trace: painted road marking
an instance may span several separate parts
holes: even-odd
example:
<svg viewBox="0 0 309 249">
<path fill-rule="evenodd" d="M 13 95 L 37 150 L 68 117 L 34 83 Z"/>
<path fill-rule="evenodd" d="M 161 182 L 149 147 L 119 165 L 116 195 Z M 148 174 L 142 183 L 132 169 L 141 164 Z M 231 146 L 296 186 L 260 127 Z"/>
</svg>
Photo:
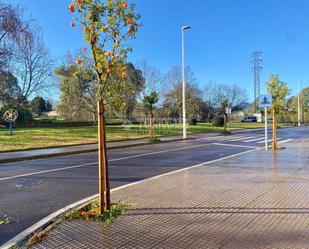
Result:
<svg viewBox="0 0 309 249">
<path fill-rule="evenodd" d="M 265 142 L 265 138 L 263 141 L 261 141 L 255 142 L 259 144 L 260 144 Z M 273 139 L 268 139 L 267 142 L 269 143 L 273 141 Z M 276 140 L 281 140 L 279 138 Z"/>
<path fill-rule="evenodd" d="M 274 139 L 271 139 L 267 140 L 267 142 L 272 142 L 273 140 Z M 282 140 L 282 138 L 277 138 L 277 142 L 278 141 Z M 260 142 L 256 142 L 259 143 L 264 143 L 266 141 L 258 141 Z M 285 139 L 284 141 L 286 141 Z M 287 140 L 288 140 L 288 139 L 287 138 Z"/>
<path fill-rule="evenodd" d="M 258 141 L 264 139 L 264 135 L 263 137 L 260 137 L 253 139 L 242 141 L 246 143 Z"/>
<path fill-rule="evenodd" d="M 49 222 L 61 214 L 73 208 L 82 204 L 98 197 L 98 194 L 91 196 L 71 204 L 49 215 L 22 232 L 4 244 L 1 248 L 4 249 L 8 249 L 15 245 L 20 241 L 24 239 L 28 236 L 33 233 L 41 227 Z M 228 156 L 195 165 L 180 169 L 170 172 L 156 176 L 152 177 L 139 181 L 131 183 L 112 189 L 111 192 L 119 190 L 132 186 L 149 181 L 160 178 L 165 176 L 199 167 L 220 161 L 227 159 L 236 157 L 245 154 L 255 151 L 261 150 L 264 147 L 260 147 Z M 292 139 L 287 139 L 285 140 L 279 142 L 281 143 L 286 143 L 294 140 Z"/>
<path fill-rule="evenodd" d="M 73 208 L 91 200 L 99 196 L 98 195 L 97 193 L 96 195 L 94 195 L 74 203 L 67 206 L 57 211 L 56 211 L 45 218 L 36 223 L 13 238 L 7 242 L 3 245 L 2 245 L 1 249 L 8 249 L 12 247 L 25 238 L 37 230 L 41 227 L 49 222 L 56 217 L 65 212 Z M 126 188 L 132 186 L 156 179 L 169 175 L 199 167 L 213 163 L 245 154 L 262 149 L 263 148 L 256 148 L 251 150 L 250 150 L 224 157 L 210 161 L 206 161 L 206 162 L 191 166 L 181 169 L 170 172 L 156 176 L 152 177 L 139 181 L 131 183 L 112 189 L 111 192 L 112 192 Z"/>
<path fill-rule="evenodd" d="M 279 141 L 279 143 L 285 143 L 290 142 L 295 140 L 293 139 L 287 139 L 285 140 Z"/>
<path fill-rule="evenodd" d="M 58 168 L 54 169 L 40 171 L 29 173 L 12 176 L 11 176 L 0 178 L 0 181 L 9 180 L 24 177 L 41 174 L 66 170 L 77 168 L 84 167 L 97 164 L 97 162 L 83 164 L 71 166 Z M 210 144 L 203 144 L 201 145 L 188 146 L 186 147 L 178 148 L 167 150 L 163 150 L 154 152 L 146 153 L 130 156 L 112 159 L 109 160 L 109 162 L 124 160 L 134 158 L 165 153 L 195 148 L 207 146 L 212 145 Z M 294 141 L 291 139 L 286 139 L 288 140 L 281 141 L 281 143 L 285 142 Z M 246 148 L 257 148 L 255 147 L 249 146 Z M 256 142 L 258 143 L 262 143 L 265 141 L 260 141 L 262 142 Z M 242 142 L 248 142 L 249 140 L 245 141 Z M 267 141 L 272 141 L 272 139 Z"/>
<path fill-rule="evenodd" d="M 242 140 L 251 139 L 255 137 L 250 136 L 252 137 L 244 137 L 230 140 L 228 141 L 238 141 Z"/>
<path fill-rule="evenodd" d="M 60 171 L 72 169 L 77 168 L 84 167 L 97 164 L 99 162 L 95 162 L 91 163 L 83 164 L 71 166 L 58 168 L 54 169 L 40 171 L 29 173 L 12 176 L 0 178 L 0 181 L 9 180 L 17 178 L 25 177 L 35 175 L 47 173 Z M 109 162 L 124 160 L 128 159 L 135 158 L 152 155 L 160 154 L 164 153 L 177 151 L 195 148 L 207 146 L 212 145 L 210 144 L 201 144 L 203 145 L 186 146 L 188 147 L 177 148 L 168 150 L 164 150 L 153 152 L 146 153 L 130 156 L 112 159 L 109 160 Z"/>
<path fill-rule="evenodd" d="M 239 145 L 231 144 L 217 143 L 213 143 L 211 144 L 221 146 L 234 147 L 245 148 L 249 148 L 253 149 L 255 148 L 259 148 L 261 147 L 253 146 Z"/>
</svg>

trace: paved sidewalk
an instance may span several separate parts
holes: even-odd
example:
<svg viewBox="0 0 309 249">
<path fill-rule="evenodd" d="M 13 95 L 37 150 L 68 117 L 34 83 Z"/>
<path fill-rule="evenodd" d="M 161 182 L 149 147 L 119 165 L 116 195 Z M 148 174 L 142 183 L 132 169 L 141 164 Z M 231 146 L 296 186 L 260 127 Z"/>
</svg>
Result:
<svg viewBox="0 0 309 249">
<path fill-rule="evenodd" d="M 134 206 L 110 226 L 99 223 L 83 221 L 66 221 L 55 228 L 45 240 L 33 246 L 33 248 L 169 248 L 263 248 L 308 248 L 309 240 L 309 138 L 297 142 L 286 144 L 287 149 L 275 153 L 258 150 L 243 154 L 235 157 L 151 179 L 113 192 L 111 197 L 115 200 L 123 200 Z"/>
</svg>

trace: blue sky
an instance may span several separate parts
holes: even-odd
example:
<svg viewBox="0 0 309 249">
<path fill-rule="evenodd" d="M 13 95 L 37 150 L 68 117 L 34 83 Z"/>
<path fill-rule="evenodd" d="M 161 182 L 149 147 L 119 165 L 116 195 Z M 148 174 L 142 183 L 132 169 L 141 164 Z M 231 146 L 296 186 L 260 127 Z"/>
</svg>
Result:
<svg viewBox="0 0 309 249">
<path fill-rule="evenodd" d="M 263 69 L 261 75 L 261 93 L 265 92 L 265 83 L 271 73 L 279 74 L 282 80 L 288 83 L 294 94 L 297 89 L 297 81 L 303 81 L 302 87 L 309 86 L 309 0 L 303 0 L 166 0 L 136 0 L 137 10 L 142 16 L 142 26 L 133 45 L 133 52 L 129 57 L 133 63 L 145 59 L 153 66 L 165 73 L 173 66 L 181 63 L 181 34 L 180 27 L 184 25 L 191 25 L 193 29 L 186 31 L 186 64 L 192 67 L 201 85 L 210 81 L 215 81 L 219 83 L 236 83 L 247 89 L 249 96 L 253 99 L 253 79 L 250 61 L 250 54 L 257 49 L 263 52 Z M 6 0 L 12 3 L 16 3 L 26 8 L 26 15 L 30 15 L 38 21 L 43 30 L 45 42 L 51 53 L 60 60 L 68 51 L 75 51 L 84 45 L 81 34 L 77 28 L 73 29 L 69 26 L 71 15 L 66 9 L 71 0 Z"/>
</svg>

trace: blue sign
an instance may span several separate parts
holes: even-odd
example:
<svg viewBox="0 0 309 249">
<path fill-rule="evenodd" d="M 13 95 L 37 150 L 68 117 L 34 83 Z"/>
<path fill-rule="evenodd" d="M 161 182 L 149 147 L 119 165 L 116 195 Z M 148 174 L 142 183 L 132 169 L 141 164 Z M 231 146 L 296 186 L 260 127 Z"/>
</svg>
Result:
<svg viewBox="0 0 309 249">
<path fill-rule="evenodd" d="M 262 94 L 264 95 L 260 95 L 259 98 L 259 106 L 260 108 L 265 107 L 270 107 L 272 104 L 272 95 L 270 94 Z"/>
</svg>

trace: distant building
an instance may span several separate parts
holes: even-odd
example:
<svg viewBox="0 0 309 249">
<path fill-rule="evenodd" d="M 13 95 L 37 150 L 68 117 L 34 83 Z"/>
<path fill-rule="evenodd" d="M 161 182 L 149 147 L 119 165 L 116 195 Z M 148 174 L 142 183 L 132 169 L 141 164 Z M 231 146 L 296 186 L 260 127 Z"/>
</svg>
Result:
<svg viewBox="0 0 309 249">
<path fill-rule="evenodd" d="M 49 117 L 58 117 L 61 115 L 56 111 L 51 111 L 44 114 L 47 115 Z"/>
</svg>

